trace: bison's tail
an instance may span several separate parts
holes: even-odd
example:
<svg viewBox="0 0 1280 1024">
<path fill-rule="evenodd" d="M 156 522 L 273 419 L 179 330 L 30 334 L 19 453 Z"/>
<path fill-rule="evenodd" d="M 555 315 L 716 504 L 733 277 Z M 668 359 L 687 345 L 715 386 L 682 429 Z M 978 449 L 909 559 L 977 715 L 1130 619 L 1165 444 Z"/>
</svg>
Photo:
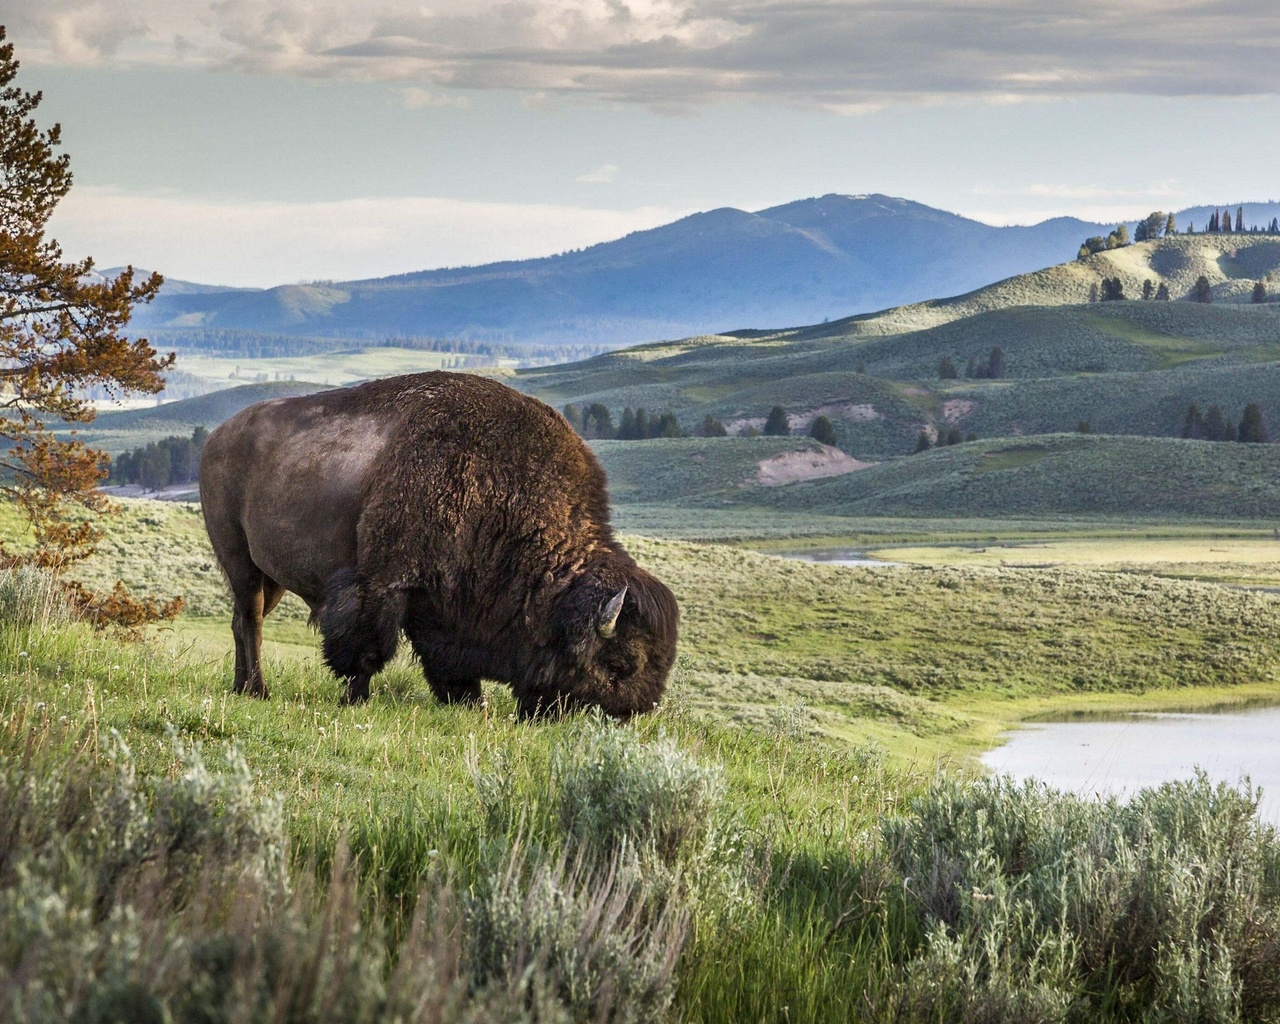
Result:
<svg viewBox="0 0 1280 1024">
<path fill-rule="evenodd" d="M 323 641 L 324 660 L 339 678 L 373 675 L 395 655 L 402 616 L 402 601 L 395 595 L 372 594 L 366 582 L 355 569 L 344 569 L 335 574 L 326 585 L 325 599 L 317 618 Z"/>
</svg>

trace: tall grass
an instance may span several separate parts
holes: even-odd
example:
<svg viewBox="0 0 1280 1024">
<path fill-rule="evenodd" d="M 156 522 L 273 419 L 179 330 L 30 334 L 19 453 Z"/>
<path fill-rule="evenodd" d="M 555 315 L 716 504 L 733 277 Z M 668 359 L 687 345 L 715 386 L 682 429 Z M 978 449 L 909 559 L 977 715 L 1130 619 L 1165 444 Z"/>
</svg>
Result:
<svg viewBox="0 0 1280 1024">
<path fill-rule="evenodd" d="M 335 711 L 336 687 L 309 661 L 280 665 L 273 703 L 226 700 L 223 670 L 162 646 L 123 645 L 75 623 L 42 625 L 34 607 L 0 621 L 0 1020 L 153 1021 L 622 1021 L 1221 1021 L 1274 1019 L 1280 1011 L 1280 840 L 1254 816 L 1256 793 L 1194 779 L 1121 800 L 1092 801 L 1001 780 L 970 780 L 940 769 L 928 785 L 873 747 L 835 746 L 812 735 L 808 708 L 788 706 L 756 729 L 698 712 L 678 697 L 659 713 L 621 727 L 588 715 L 535 726 L 515 720 L 511 698 L 495 690 L 485 711 L 438 707 L 417 692 L 411 666 L 392 667 L 384 692 L 364 708 Z"/>
</svg>

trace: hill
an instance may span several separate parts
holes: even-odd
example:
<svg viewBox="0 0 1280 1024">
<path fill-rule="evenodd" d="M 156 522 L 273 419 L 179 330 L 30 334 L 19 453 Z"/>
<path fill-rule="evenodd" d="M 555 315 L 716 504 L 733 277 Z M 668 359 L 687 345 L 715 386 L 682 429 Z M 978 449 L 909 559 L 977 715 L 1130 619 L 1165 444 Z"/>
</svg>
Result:
<svg viewBox="0 0 1280 1024">
<path fill-rule="evenodd" d="M 681 505 L 687 510 L 733 506 L 835 517 L 914 517 L 980 519 L 1039 516 L 1218 519 L 1280 521 L 1280 448 L 1270 445 L 1229 444 L 1166 438 L 1057 434 L 972 442 L 859 468 L 849 466 L 842 474 L 770 484 L 762 470 L 790 451 L 798 463 L 821 448 L 809 439 L 689 439 L 596 443 L 596 449 L 609 475 L 614 499 L 621 504 Z"/>
<path fill-rule="evenodd" d="M 264 290 L 167 290 L 137 317 L 143 329 L 235 330 L 291 335 L 452 337 L 495 342 L 624 344 L 748 325 L 800 323 L 957 292 L 1071 257 L 1084 237 L 1102 227 L 1064 217 L 1028 227 L 994 227 L 905 200 L 882 196 L 827 195 L 752 213 L 724 207 L 582 250 L 541 259 L 419 272 L 375 280 L 288 285 Z"/>
</svg>

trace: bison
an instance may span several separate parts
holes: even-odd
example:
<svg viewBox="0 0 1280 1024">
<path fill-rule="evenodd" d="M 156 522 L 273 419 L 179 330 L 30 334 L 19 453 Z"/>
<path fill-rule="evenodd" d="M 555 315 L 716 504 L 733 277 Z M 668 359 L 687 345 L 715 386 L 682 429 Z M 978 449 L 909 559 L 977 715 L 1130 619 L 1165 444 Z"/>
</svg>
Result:
<svg viewBox="0 0 1280 1024">
<path fill-rule="evenodd" d="M 203 450 L 199 479 L 203 514 L 214 552 L 233 593 L 234 691 L 267 697 L 260 661 L 262 620 L 288 590 L 302 597 L 322 635 L 324 661 L 346 683 L 345 702 L 367 700 L 371 678 L 393 655 L 403 630 L 436 697 L 444 702 L 480 702 L 482 677 L 510 684 L 522 715 L 593 705 L 620 719 L 656 706 L 675 657 L 679 611 L 670 589 L 635 563 L 612 534 L 604 472 L 589 448 L 553 408 L 491 380 L 467 374 L 434 372 L 389 378 L 309 396 L 266 401 L 245 409 L 212 432 Z"/>
</svg>

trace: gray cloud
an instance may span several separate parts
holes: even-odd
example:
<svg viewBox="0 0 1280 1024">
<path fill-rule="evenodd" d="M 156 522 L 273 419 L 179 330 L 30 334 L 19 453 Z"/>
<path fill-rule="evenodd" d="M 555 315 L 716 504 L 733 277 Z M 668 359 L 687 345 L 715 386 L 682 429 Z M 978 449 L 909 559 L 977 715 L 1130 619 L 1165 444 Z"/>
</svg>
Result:
<svg viewBox="0 0 1280 1024">
<path fill-rule="evenodd" d="M 74 0 L 0 0 L 0 20 L 12 26 L 12 36 L 44 62 L 179 61 L 277 74 L 359 77 L 472 88 L 505 88 L 545 94 L 576 93 L 670 107 L 723 97 L 764 98 L 854 112 L 887 102 L 955 96 L 1018 100 L 1081 94 L 1180 95 L 1259 95 L 1280 93 L 1280 7 L 1270 0 L 787 0 L 364 0 Z"/>
</svg>

